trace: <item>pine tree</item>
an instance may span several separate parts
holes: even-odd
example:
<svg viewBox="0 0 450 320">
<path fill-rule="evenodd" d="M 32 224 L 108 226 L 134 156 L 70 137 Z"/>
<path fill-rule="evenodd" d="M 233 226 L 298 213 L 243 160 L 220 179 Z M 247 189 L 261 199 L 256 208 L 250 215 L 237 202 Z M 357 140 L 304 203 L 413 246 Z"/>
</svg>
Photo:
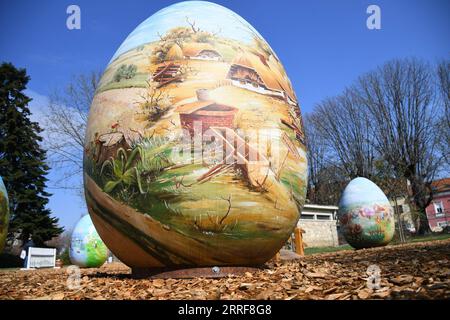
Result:
<svg viewBox="0 0 450 320">
<path fill-rule="evenodd" d="M 51 216 L 51 211 L 46 208 L 50 194 L 45 191 L 49 168 L 46 163 L 46 152 L 38 144 L 43 140 L 39 134 L 43 131 L 37 123 L 30 120 L 30 111 L 27 105 L 32 100 L 23 93 L 29 80 L 25 69 L 16 69 L 11 63 L 1 63 L 0 68 L 0 176 L 2 176 L 7 189 L 10 201 L 10 208 L 11 218 L 9 228 L 9 239 L 13 238 L 15 234 L 19 234 L 18 239 L 26 242 L 30 236 L 37 246 L 42 246 L 44 242 L 61 233 L 63 228 L 58 227 L 58 219 Z"/>
</svg>

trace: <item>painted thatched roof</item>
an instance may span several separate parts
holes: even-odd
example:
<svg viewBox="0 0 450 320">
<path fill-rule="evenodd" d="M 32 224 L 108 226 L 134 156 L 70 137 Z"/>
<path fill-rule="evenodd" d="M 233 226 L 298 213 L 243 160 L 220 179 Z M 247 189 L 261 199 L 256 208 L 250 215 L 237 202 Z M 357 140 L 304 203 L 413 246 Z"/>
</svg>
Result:
<svg viewBox="0 0 450 320">
<path fill-rule="evenodd" d="M 184 58 L 182 49 L 180 47 L 178 44 L 174 44 L 169 50 L 166 55 L 166 60 L 180 60 Z"/>
<path fill-rule="evenodd" d="M 232 61 L 232 65 L 240 66 L 246 68 L 252 69 L 257 73 L 263 82 L 266 87 L 271 90 L 286 92 L 286 93 L 292 100 L 296 101 L 295 95 L 288 82 L 285 78 L 281 73 L 278 66 L 275 66 L 272 62 L 272 68 L 266 59 L 264 62 L 260 57 L 252 53 L 247 52 L 243 52 L 235 57 L 236 58 Z"/>
<path fill-rule="evenodd" d="M 183 51 L 184 56 L 191 57 L 195 57 L 199 55 L 202 51 L 212 51 L 216 53 L 220 56 L 220 54 L 211 44 L 207 43 L 204 43 L 192 42 L 190 43 L 185 43 L 183 46 L 182 53 Z"/>
<path fill-rule="evenodd" d="M 275 74 L 279 82 L 291 98 L 295 101 L 297 100 L 291 84 L 285 72 L 284 68 L 278 59 L 271 55 L 267 61 L 267 63 L 269 67 Z"/>
<path fill-rule="evenodd" d="M 116 145 L 124 140 L 130 146 L 134 145 L 135 142 L 139 140 L 143 137 L 143 133 L 138 130 L 134 130 L 121 128 L 117 131 L 103 134 L 98 137 L 98 141 L 102 142 L 102 146 L 109 147 Z"/>
<path fill-rule="evenodd" d="M 181 114 L 189 114 L 194 112 L 198 110 L 211 105 L 215 103 L 215 101 L 213 100 L 200 100 L 202 101 L 197 101 L 185 104 L 178 107 L 176 111 L 177 111 Z"/>
<path fill-rule="evenodd" d="M 213 100 L 199 100 L 193 102 L 182 105 L 177 108 L 177 111 L 181 114 L 191 114 L 202 109 L 209 107 L 212 109 L 208 111 L 210 111 L 219 114 L 223 112 L 228 112 L 230 111 L 235 112 L 239 109 L 228 105 L 220 104 Z"/>
</svg>

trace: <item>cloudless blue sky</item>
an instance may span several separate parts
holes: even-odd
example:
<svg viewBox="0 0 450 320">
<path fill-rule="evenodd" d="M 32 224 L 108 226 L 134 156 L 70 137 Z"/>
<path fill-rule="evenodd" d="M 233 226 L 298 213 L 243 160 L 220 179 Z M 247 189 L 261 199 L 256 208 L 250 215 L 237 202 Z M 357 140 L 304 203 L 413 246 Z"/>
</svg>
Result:
<svg viewBox="0 0 450 320">
<path fill-rule="evenodd" d="M 314 105 L 325 97 L 337 94 L 357 77 L 390 59 L 414 56 L 434 62 L 439 59 L 450 57 L 450 0 L 392 0 L 388 1 L 342 0 L 297 1 L 291 0 L 262 0 L 254 1 L 224 0 L 215 2 L 232 10 L 249 22 L 269 43 L 283 63 L 301 104 L 303 112 L 311 111 Z M 36 98 L 31 109 L 36 113 L 45 99 L 54 89 L 64 87 L 73 75 L 104 69 L 122 42 L 135 27 L 155 12 L 178 1 L 144 0 L 111 1 L 63 0 L 22 0 L 10 1 L 0 0 L 0 61 L 9 61 L 17 66 L 26 68 L 31 78 L 28 88 L 31 96 Z M 66 228 L 72 228 L 74 224 L 86 210 L 81 199 L 68 191 L 50 189 L 54 193 L 48 205 Z M 66 9 L 71 3 L 81 7 L 81 30 L 67 30 L 66 25 Z M 381 7 L 381 30 L 369 30 L 366 26 L 366 9 L 371 3 Z M 58 172 L 51 172 L 50 179 L 58 179 Z"/>
</svg>

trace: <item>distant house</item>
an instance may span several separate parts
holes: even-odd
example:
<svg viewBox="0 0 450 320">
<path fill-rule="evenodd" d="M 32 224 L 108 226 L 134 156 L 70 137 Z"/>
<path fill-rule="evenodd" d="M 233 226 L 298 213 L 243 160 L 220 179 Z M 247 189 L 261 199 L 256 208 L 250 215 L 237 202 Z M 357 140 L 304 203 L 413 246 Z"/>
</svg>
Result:
<svg viewBox="0 0 450 320">
<path fill-rule="evenodd" d="M 101 135 L 95 134 L 94 147 L 94 154 L 93 152 L 94 159 L 97 164 L 103 164 L 107 160 L 111 158 L 115 158 L 119 149 L 127 150 L 125 151 L 129 152 L 136 141 L 142 138 L 142 133 L 128 129 L 120 128 L 118 130 L 116 126 L 115 132 L 106 133 Z"/>
<path fill-rule="evenodd" d="M 433 182 L 431 186 L 433 191 L 433 199 L 429 206 L 426 208 L 426 212 L 431 230 L 438 230 L 446 226 L 450 226 L 450 178 L 445 178 Z"/>
<path fill-rule="evenodd" d="M 198 89 L 196 101 L 179 106 L 176 110 L 179 114 L 181 126 L 184 130 L 183 135 L 190 138 L 196 135 L 198 136 L 206 133 L 212 139 L 207 141 L 211 143 L 219 142 L 223 148 L 223 152 L 216 154 L 215 160 L 220 160 L 217 164 L 197 179 L 200 184 L 218 174 L 223 170 L 235 165 L 241 168 L 243 174 L 251 186 L 255 188 L 260 188 L 265 183 L 267 179 L 272 179 L 270 164 L 269 160 L 247 141 L 235 131 L 234 118 L 239 109 L 235 107 L 219 103 L 210 99 L 207 89 Z M 220 154 L 222 159 L 217 158 Z"/>
<path fill-rule="evenodd" d="M 220 61 L 222 58 L 221 54 L 216 50 L 215 50 L 213 46 L 208 43 L 198 43 L 192 42 L 194 43 L 187 43 L 183 44 L 182 52 L 185 59 L 203 60 L 214 61 Z"/>
<path fill-rule="evenodd" d="M 233 85 L 262 94 L 268 95 L 285 100 L 292 105 L 298 105 L 292 89 L 289 86 L 285 79 L 277 72 L 271 69 L 267 63 L 260 57 L 251 53 L 246 52 L 240 54 L 233 60 L 226 78 L 231 79 Z"/>
<path fill-rule="evenodd" d="M 405 230 L 411 232 L 415 232 L 414 220 L 413 219 L 411 209 L 405 196 L 401 196 L 394 199 L 389 199 L 390 203 L 394 210 L 394 216 L 396 228 L 401 227 Z"/>
</svg>

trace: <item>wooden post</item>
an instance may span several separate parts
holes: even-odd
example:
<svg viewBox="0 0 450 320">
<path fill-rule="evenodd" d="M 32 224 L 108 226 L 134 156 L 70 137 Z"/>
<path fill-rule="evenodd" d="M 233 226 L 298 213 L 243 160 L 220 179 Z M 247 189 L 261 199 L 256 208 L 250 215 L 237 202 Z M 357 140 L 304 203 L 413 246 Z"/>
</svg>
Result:
<svg viewBox="0 0 450 320">
<path fill-rule="evenodd" d="M 275 262 L 278 262 L 276 263 L 280 262 L 281 258 L 280 251 L 275 255 Z"/>
<path fill-rule="evenodd" d="M 304 247 L 303 238 L 302 234 L 305 232 L 302 228 L 298 227 L 296 227 L 294 231 L 294 235 L 295 251 L 298 254 L 302 256 L 304 256 Z"/>
</svg>

